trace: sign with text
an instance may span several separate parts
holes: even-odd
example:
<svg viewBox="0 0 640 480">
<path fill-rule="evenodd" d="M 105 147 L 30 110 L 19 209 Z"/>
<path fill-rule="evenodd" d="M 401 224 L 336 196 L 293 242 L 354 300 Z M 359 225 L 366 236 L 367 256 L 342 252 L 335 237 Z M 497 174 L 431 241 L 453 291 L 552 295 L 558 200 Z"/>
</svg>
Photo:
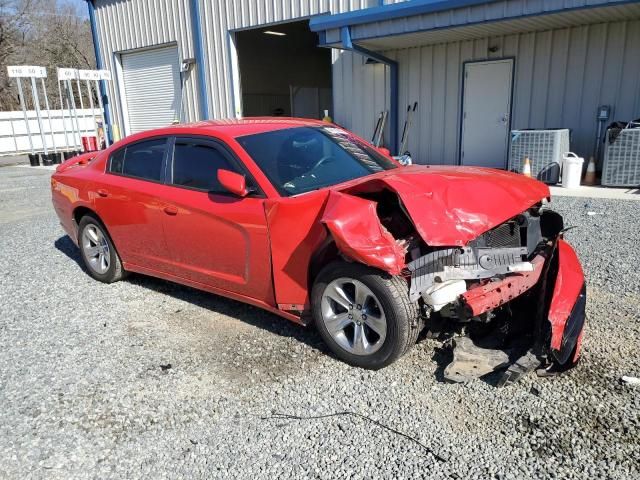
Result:
<svg viewBox="0 0 640 480">
<path fill-rule="evenodd" d="M 100 70 L 98 71 L 100 74 L 100 79 L 103 80 L 111 81 L 111 74 L 109 70 Z"/>
<path fill-rule="evenodd" d="M 91 80 L 95 81 L 102 80 L 111 80 L 111 76 L 109 70 L 78 70 L 79 80 Z"/>
<path fill-rule="evenodd" d="M 79 79 L 82 80 L 100 80 L 100 72 L 97 70 L 78 70 Z"/>
<path fill-rule="evenodd" d="M 46 78 L 47 76 L 46 68 L 38 66 L 8 66 L 7 69 L 9 77 L 14 78 Z"/>
<path fill-rule="evenodd" d="M 59 68 L 57 69 L 58 75 L 58 80 L 73 80 L 77 78 L 78 78 L 78 71 L 77 69 L 69 68 Z"/>
</svg>

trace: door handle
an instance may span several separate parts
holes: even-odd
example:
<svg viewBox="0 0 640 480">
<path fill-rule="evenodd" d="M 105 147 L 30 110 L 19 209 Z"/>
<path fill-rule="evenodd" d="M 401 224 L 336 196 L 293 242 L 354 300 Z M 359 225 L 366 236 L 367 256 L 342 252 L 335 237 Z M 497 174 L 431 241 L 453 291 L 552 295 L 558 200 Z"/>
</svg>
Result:
<svg viewBox="0 0 640 480">
<path fill-rule="evenodd" d="M 178 211 L 177 207 L 173 206 L 165 206 L 164 209 L 163 209 L 166 214 L 173 216 L 177 215 Z"/>
<path fill-rule="evenodd" d="M 108 192 L 106 190 L 102 189 L 98 189 L 97 192 L 100 197 L 106 197 L 108 196 Z"/>
</svg>

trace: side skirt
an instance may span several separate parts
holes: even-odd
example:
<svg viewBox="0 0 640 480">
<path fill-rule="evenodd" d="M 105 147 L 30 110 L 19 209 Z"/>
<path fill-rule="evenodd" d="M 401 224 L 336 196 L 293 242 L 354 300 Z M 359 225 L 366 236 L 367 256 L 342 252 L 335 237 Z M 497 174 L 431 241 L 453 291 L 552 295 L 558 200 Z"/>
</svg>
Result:
<svg viewBox="0 0 640 480">
<path fill-rule="evenodd" d="M 222 289 L 214 287 L 160 271 L 140 266 L 130 263 L 123 262 L 123 266 L 125 270 L 163 279 L 169 281 L 228 298 L 260 308 L 304 326 L 308 325 L 306 324 L 301 317 L 279 309 L 259 300 Z"/>
</svg>

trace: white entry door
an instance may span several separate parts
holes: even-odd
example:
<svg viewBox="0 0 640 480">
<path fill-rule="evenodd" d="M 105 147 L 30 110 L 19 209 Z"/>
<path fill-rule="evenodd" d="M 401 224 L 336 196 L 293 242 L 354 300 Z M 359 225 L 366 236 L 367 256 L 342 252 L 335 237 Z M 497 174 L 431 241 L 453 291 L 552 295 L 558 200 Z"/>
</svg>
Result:
<svg viewBox="0 0 640 480">
<path fill-rule="evenodd" d="M 503 169 L 507 167 L 508 142 L 509 138 L 513 59 L 467 63 L 464 72 L 462 133 L 461 146 L 461 164 L 468 166 L 483 166 Z"/>
<path fill-rule="evenodd" d="M 166 126 L 180 119 L 181 99 L 181 92 L 178 50 L 176 46 L 169 46 L 144 50 L 121 55 L 124 105 L 126 134 L 131 134 L 150 129 Z"/>
</svg>

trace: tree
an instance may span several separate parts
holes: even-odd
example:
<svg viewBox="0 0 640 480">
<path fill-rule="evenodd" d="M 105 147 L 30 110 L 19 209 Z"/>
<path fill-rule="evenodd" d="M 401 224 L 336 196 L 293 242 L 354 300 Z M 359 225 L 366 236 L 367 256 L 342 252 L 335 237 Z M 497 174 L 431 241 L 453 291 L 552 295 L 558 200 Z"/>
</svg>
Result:
<svg viewBox="0 0 640 480">
<path fill-rule="evenodd" d="M 0 110 L 14 110 L 19 108 L 19 101 L 15 80 L 7 78 L 6 65 L 37 65 L 46 67 L 48 75 L 46 85 L 51 108 L 59 108 L 56 67 L 95 69 L 95 61 L 91 31 L 89 21 L 77 7 L 67 1 L 49 0 L 0 0 L 0 64 L 3 68 L 0 72 Z"/>
</svg>

